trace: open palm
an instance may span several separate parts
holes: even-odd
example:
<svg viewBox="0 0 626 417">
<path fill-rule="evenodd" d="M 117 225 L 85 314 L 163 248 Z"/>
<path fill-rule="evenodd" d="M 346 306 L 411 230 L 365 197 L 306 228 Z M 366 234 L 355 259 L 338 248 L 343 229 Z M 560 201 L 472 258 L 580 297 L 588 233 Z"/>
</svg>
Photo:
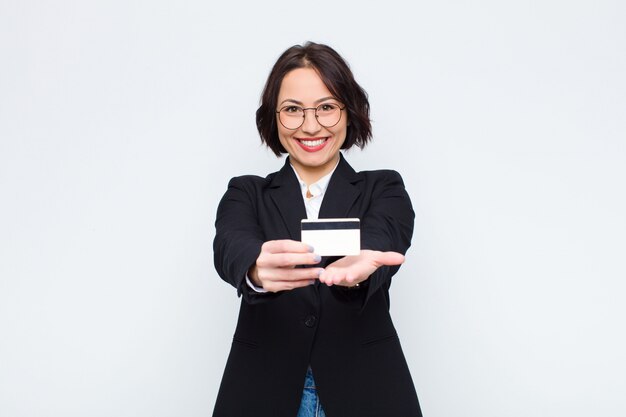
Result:
<svg viewBox="0 0 626 417">
<path fill-rule="evenodd" d="M 319 278 L 320 282 L 330 285 L 353 286 L 365 280 L 379 268 L 384 265 L 390 266 L 399 265 L 404 262 L 404 256 L 396 252 L 385 252 L 370 250 L 361 250 L 359 255 L 344 257 L 327 266 L 321 274 Z"/>
</svg>

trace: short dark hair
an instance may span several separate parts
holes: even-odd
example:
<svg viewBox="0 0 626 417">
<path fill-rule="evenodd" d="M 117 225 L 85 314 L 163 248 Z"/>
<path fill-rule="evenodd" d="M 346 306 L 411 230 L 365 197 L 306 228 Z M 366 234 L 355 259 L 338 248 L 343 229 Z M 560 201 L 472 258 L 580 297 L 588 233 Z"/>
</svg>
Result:
<svg viewBox="0 0 626 417">
<path fill-rule="evenodd" d="M 348 149 L 355 145 L 362 149 L 371 140 L 372 134 L 371 122 L 369 118 L 369 105 L 367 93 L 356 81 L 346 61 L 333 49 L 327 45 L 308 42 L 303 45 L 295 45 L 289 48 L 278 58 L 269 75 L 262 94 L 260 107 L 256 110 L 256 124 L 262 141 L 278 156 L 287 152 L 280 142 L 278 135 L 276 112 L 277 101 L 282 81 L 286 74 L 295 69 L 302 68 L 313 68 L 318 74 L 330 92 L 346 106 L 349 124 L 345 141 L 341 149 Z"/>
</svg>

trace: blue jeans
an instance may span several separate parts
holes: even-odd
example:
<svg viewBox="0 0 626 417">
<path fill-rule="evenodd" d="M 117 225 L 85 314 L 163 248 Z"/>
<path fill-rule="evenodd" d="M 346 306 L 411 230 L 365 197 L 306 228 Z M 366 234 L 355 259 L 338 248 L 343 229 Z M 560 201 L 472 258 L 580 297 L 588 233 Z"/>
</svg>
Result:
<svg viewBox="0 0 626 417">
<path fill-rule="evenodd" d="M 311 368 L 309 367 L 306 374 L 302 398 L 299 411 L 296 417 L 326 417 L 319 400 L 316 389 Z"/>
</svg>

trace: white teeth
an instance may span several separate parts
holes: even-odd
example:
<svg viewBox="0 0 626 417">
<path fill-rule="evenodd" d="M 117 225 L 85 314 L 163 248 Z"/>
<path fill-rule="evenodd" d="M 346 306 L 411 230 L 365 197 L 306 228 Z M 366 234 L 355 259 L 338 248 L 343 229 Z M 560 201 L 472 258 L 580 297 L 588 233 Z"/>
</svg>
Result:
<svg viewBox="0 0 626 417">
<path fill-rule="evenodd" d="M 324 138 L 316 140 L 299 140 L 299 142 L 306 146 L 311 147 L 313 147 L 318 146 L 322 144 L 327 140 Z"/>
</svg>

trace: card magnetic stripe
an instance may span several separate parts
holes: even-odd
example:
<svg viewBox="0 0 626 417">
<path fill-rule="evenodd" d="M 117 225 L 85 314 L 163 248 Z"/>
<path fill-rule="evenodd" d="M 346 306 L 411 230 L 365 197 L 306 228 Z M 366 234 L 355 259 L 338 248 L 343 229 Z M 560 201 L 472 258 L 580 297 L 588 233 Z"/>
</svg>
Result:
<svg viewBox="0 0 626 417">
<path fill-rule="evenodd" d="M 302 230 L 331 230 L 360 229 L 360 222 L 354 221 L 347 221 L 345 222 L 310 222 L 312 223 L 305 222 L 301 223 Z"/>
</svg>

